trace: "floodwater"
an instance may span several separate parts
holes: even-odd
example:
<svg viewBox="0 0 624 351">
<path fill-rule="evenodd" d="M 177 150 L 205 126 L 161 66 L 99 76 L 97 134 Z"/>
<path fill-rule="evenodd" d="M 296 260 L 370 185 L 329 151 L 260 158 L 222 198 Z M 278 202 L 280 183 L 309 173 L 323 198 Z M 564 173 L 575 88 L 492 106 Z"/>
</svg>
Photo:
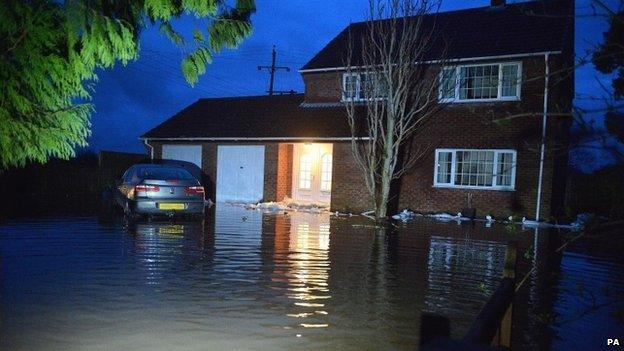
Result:
<svg viewBox="0 0 624 351">
<path fill-rule="evenodd" d="M 520 269 L 530 275 L 518 296 L 523 302 L 516 307 L 514 341 L 520 349 L 571 349 L 568 345 L 607 345 L 602 334 L 620 331 L 616 312 L 623 306 L 600 298 L 608 287 L 611 298 L 622 295 L 623 262 L 590 254 L 571 251 L 542 260 L 548 264 L 535 264 L 549 247 L 563 241 L 567 234 L 554 236 L 529 230 L 511 233 L 502 226 L 462 225 L 420 219 L 387 231 L 371 225 L 368 220 L 306 213 L 268 214 L 220 203 L 207 214 L 205 222 L 149 222 L 125 223 L 120 217 L 108 214 L 52 215 L 8 220 L 0 225 L 0 349 L 5 350 L 326 350 L 418 349 L 421 313 L 428 312 L 450 317 L 452 336 L 460 339 L 500 281 L 507 241 L 520 239 Z M 578 292 L 578 279 L 587 279 L 583 296 L 592 295 L 599 300 L 599 309 L 588 312 L 560 327 L 557 319 L 581 305 L 570 297 Z M 593 340 L 590 332 L 601 334 Z"/>
</svg>

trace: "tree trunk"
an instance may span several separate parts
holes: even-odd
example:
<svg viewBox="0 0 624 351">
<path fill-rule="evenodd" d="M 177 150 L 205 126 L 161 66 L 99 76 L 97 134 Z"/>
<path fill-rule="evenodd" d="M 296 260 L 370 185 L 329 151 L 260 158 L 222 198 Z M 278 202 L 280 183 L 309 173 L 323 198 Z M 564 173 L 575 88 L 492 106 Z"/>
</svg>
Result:
<svg viewBox="0 0 624 351">
<path fill-rule="evenodd" d="M 387 217 L 387 210 L 390 187 L 391 174 L 387 174 L 384 170 L 384 174 L 382 176 L 382 180 L 379 191 L 377 202 L 377 208 L 375 214 L 377 219 L 382 219 Z"/>
<path fill-rule="evenodd" d="M 382 219 L 387 217 L 387 211 L 390 188 L 391 181 L 394 173 L 393 161 L 396 156 L 394 152 L 394 134 L 395 122 L 391 115 L 386 118 L 386 128 L 385 143 L 382 158 L 383 156 L 383 167 L 380 180 L 378 200 L 376 215 L 376 219 Z"/>
</svg>

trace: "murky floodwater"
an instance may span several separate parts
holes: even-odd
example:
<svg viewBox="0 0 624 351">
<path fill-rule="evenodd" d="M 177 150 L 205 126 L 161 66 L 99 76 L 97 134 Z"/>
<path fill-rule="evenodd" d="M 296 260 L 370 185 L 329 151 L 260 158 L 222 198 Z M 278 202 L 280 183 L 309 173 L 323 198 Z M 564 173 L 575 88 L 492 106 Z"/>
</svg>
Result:
<svg viewBox="0 0 624 351">
<path fill-rule="evenodd" d="M 8 350 L 87 350 L 328 349 L 417 349 L 420 314 L 424 311 L 449 316 L 454 337 L 461 337 L 500 280 L 506 244 L 511 238 L 521 236 L 521 246 L 538 254 L 541 249 L 530 246 L 545 241 L 531 231 L 515 235 L 498 226 L 492 228 L 422 220 L 386 232 L 362 220 L 304 213 L 267 214 L 227 205 L 218 205 L 203 223 L 155 222 L 125 225 L 119 217 L 103 216 L 72 217 L 67 215 L 37 219 L 12 220 L 0 225 L 1 307 L 0 348 Z M 557 296 L 535 292 L 571 278 L 564 273 L 571 264 L 575 272 L 586 267 L 565 256 L 554 261 L 561 263 L 557 280 L 541 278 L 548 267 L 536 271 L 520 297 L 535 299 L 516 316 L 529 315 L 519 324 L 522 331 L 513 337 L 528 346 L 526 339 L 546 349 L 556 344 L 557 326 L 548 327 L 552 334 L 546 335 L 534 318 L 542 308 L 567 310 L 566 302 L 557 304 Z M 592 273 L 618 268 L 617 263 L 600 261 L 588 268 Z M 535 256 L 524 255 L 522 268 L 528 271 Z"/>
</svg>

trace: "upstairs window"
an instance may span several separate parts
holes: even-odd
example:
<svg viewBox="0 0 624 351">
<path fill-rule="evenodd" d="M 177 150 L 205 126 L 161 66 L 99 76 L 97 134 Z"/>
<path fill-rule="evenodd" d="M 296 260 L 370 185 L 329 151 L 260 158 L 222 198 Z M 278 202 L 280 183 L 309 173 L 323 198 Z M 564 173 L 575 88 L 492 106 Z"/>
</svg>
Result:
<svg viewBox="0 0 624 351">
<path fill-rule="evenodd" d="M 342 97 L 343 101 L 360 101 L 381 99 L 385 98 L 387 91 L 385 80 L 379 72 L 364 72 L 360 73 L 347 73 L 343 74 L 343 92 Z"/>
<path fill-rule="evenodd" d="M 463 65 L 443 68 L 440 74 L 440 89 L 439 96 L 441 101 L 446 102 L 492 101 L 499 101 L 520 100 L 521 66 L 519 62 L 513 63 L 484 64 L 474 65 Z"/>
<path fill-rule="evenodd" d="M 485 189 L 513 190 L 515 185 L 516 153 L 514 150 L 490 150 L 468 149 L 438 149 L 436 152 L 436 162 L 434 170 L 434 185 L 438 187 L 476 188 Z"/>
</svg>

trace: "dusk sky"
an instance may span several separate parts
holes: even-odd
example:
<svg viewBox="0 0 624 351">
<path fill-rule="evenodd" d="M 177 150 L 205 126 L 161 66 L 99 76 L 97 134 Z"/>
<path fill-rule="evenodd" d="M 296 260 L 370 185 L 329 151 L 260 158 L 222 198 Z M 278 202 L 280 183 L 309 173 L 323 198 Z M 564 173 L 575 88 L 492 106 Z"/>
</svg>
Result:
<svg viewBox="0 0 624 351">
<path fill-rule="evenodd" d="M 257 66 L 270 64 L 272 44 L 277 45 L 278 65 L 291 67 L 291 72 L 279 71 L 276 76 L 276 90 L 288 90 L 303 91 L 303 84 L 298 70 L 347 25 L 365 19 L 367 0 L 316 0 L 296 1 L 274 0 L 257 0 L 257 12 L 252 17 L 254 32 L 237 50 L 228 50 L 218 55 L 195 87 L 190 87 L 183 78 L 180 68 L 182 50 L 157 32 L 157 28 L 150 28 L 142 33 L 139 59 L 124 66 L 118 65 L 112 70 L 101 71 L 93 98 L 96 110 L 92 117 L 92 133 L 89 150 L 108 150 L 144 153 L 145 149 L 138 139 L 140 135 L 170 117 L 178 111 L 200 98 L 266 94 L 269 77 L 267 71 L 258 71 Z M 589 0 L 576 0 L 576 52 L 581 57 L 589 48 L 602 40 L 602 32 L 607 29 L 606 18 L 590 16 L 593 12 Z M 595 98 L 600 90 L 599 80 L 606 86 L 610 86 L 610 77 L 598 74 L 590 64 L 577 69 L 576 80 L 577 105 L 596 106 Z M 444 11 L 489 5 L 489 1 L 455 1 L 447 0 L 441 4 Z M 188 34 L 194 27 L 205 27 L 202 20 L 189 17 L 178 21 L 177 28 Z"/>
</svg>

